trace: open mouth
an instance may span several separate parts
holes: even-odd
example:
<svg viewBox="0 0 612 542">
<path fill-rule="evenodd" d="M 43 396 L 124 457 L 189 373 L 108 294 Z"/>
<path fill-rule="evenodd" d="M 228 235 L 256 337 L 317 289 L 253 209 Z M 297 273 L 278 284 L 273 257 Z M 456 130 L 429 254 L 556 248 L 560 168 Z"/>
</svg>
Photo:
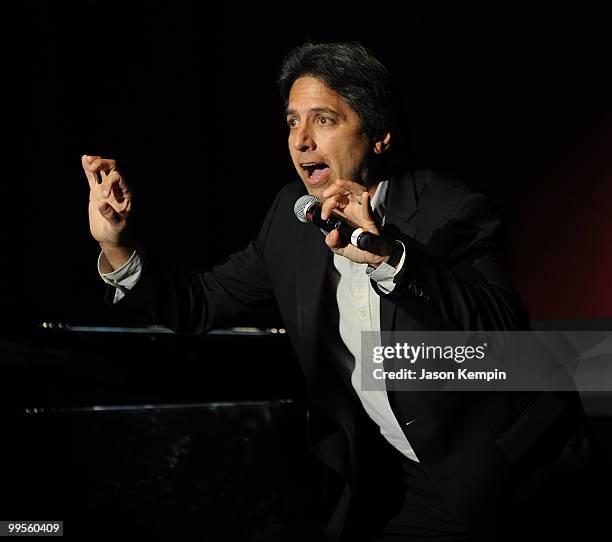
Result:
<svg viewBox="0 0 612 542">
<path fill-rule="evenodd" d="M 306 170 L 308 174 L 309 178 L 315 171 L 327 168 L 328 168 L 328 165 L 324 163 L 320 163 L 313 162 L 309 163 L 305 163 L 301 164 L 302 168 Z"/>
<path fill-rule="evenodd" d="M 308 180 L 311 182 L 316 184 L 325 180 L 329 174 L 330 170 L 329 166 L 325 163 L 310 162 L 312 163 L 304 163 L 300 166 L 307 172 Z"/>
</svg>

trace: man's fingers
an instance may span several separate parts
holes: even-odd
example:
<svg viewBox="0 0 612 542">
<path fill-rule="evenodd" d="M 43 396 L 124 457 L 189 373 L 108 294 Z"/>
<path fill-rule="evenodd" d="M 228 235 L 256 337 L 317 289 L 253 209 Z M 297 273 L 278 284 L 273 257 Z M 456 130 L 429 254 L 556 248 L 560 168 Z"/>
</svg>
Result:
<svg viewBox="0 0 612 542">
<path fill-rule="evenodd" d="M 106 198 L 113 194 L 118 202 L 121 202 L 125 199 L 131 197 L 130 189 L 125 181 L 118 171 L 114 170 L 107 175 L 104 175 L 101 188 L 103 197 Z"/>
<path fill-rule="evenodd" d="M 348 180 L 338 179 L 333 183 L 341 189 L 344 189 L 345 191 L 349 191 L 353 194 L 358 195 L 366 189 L 366 187 L 356 182 Z"/>
<path fill-rule="evenodd" d="M 89 169 L 92 171 L 97 172 L 99 171 L 107 174 L 112 170 L 116 169 L 116 161 L 111 159 L 106 159 L 98 157 L 92 161 L 89 165 Z"/>
<path fill-rule="evenodd" d="M 93 189 L 97 185 L 102 184 L 108 174 L 116 169 L 116 161 L 112 159 L 106 159 L 99 156 L 87 155 L 83 155 L 81 158 L 82 165 L 89 183 L 90 189 Z"/>
<path fill-rule="evenodd" d="M 121 217 L 114 209 L 111 205 L 105 202 L 98 205 L 98 209 L 101 215 L 110 223 L 114 225 L 117 225 L 121 223 Z"/>
<path fill-rule="evenodd" d="M 339 210 L 341 215 L 343 215 L 342 210 L 346 205 L 345 198 L 339 194 L 335 194 L 337 195 L 328 198 L 322 203 L 321 216 L 325 221 L 328 218 L 332 210 Z"/>
<path fill-rule="evenodd" d="M 359 196 L 367 188 L 358 183 L 348 180 L 336 179 L 333 184 L 323 191 L 322 195 L 327 198 L 332 196 L 336 194 L 341 194 L 347 196 L 351 195 L 355 195 Z"/>
<path fill-rule="evenodd" d="M 89 167 L 90 163 L 90 157 L 84 154 L 81 158 L 82 166 L 88 181 L 91 190 L 97 184 L 97 180 L 94 172 L 90 171 Z"/>
<path fill-rule="evenodd" d="M 132 194 L 132 192 L 131 190 L 125 181 L 125 180 L 119 173 L 119 182 L 118 184 L 121 189 L 126 193 Z"/>
<path fill-rule="evenodd" d="M 335 229 L 325 236 L 325 243 L 333 252 L 341 254 L 343 246 L 340 239 L 340 235 L 338 230 Z"/>
<path fill-rule="evenodd" d="M 362 222 L 368 231 L 378 234 L 378 230 L 375 223 L 375 218 L 372 211 L 370 203 L 371 198 L 369 192 L 364 191 L 361 196 L 361 216 Z"/>
<path fill-rule="evenodd" d="M 94 172 L 103 172 L 106 174 L 115 169 L 116 169 L 116 161 L 112 159 L 107 159 L 97 156 L 90 156 L 86 155 L 82 157 L 83 166 L 87 171 Z"/>
</svg>

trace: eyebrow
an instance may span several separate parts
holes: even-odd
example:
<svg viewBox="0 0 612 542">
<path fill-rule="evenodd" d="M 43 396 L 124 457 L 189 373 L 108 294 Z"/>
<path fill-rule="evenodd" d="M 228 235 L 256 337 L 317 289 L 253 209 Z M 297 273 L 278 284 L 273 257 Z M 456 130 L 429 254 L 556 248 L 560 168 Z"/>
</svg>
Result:
<svg viewBox="0 0 612 542">
<path fill-rule="evenodd" d="M 339 112 L 330 108 L 320 107 L 318 108 L 313 108 L 308 111 L 308 114 L 317 113 L 325 113 L 337 116 L 338 117 L 344 116 Z M 296 115 L 297 111 L 293 109 L 286 109 L 286 116 Z"/>
</svg>

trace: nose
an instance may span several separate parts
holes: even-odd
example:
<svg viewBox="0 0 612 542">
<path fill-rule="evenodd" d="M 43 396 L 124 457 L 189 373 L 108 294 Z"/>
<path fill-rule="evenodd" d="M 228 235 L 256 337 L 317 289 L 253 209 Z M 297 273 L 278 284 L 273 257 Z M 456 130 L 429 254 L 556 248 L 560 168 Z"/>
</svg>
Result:
<svg viewBox="0 0 612 542">
<path fill-rule="evenodd" d="M 314 150 L 316 147 L 316 145 L 309 128 L 307 124 L 297 126 L 291 133 L 292 141 L 292 145 L 297 151 L 304 152 Z"/>
</svg>

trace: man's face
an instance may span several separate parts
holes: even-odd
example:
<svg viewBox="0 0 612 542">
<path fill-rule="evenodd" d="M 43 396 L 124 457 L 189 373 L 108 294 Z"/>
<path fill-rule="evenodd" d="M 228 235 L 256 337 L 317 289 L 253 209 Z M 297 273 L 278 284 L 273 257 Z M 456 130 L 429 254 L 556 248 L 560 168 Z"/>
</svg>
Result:
<svg viewBox="0 0 612 542">
<path fill-rule="evenodd" d="M 316 196 L 323 202 L 322 192 L 337 179 L 351 180 L 363 184 L 369 147 L 369 142 L 357 115 L 346 103 L 343 98 L 330 89 L 320 80 L 309 76 L 305 76 L 296 80 L 290 89 L 287 111 L 287 121 L 289 129 L 288 144 L 293 163 L 309 193 Z"/>
</svg>

